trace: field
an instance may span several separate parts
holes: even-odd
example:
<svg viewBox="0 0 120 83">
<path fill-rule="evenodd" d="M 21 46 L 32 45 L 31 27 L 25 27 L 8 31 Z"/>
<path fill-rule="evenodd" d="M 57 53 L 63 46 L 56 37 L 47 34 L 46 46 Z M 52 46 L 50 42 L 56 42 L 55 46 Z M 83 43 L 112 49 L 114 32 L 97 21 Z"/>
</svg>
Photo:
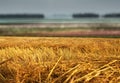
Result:
<svg viewBox="0 0 120 83">
<path fill-rule="evenodd" d="M 0 24 L 0 36 L 28 36 L 26 37 L 30 36 L 31 38 L 31 36 L 35 37 L 33 36 L 44 37 L 116 37 L 120 38 L 120 23 L 37 23 L 39 24 L 35 23 L 37 24 Z"/>
<path fill-rule="evenodd" d="M 0 37 L 0 83 L 119 83 L 120 81 L 120 40 L 118 37 L 117 39 L 111 38 L 61 38 L 57 38 L 48 37 L 50 38 L 40 37 Z"/>
</svg>

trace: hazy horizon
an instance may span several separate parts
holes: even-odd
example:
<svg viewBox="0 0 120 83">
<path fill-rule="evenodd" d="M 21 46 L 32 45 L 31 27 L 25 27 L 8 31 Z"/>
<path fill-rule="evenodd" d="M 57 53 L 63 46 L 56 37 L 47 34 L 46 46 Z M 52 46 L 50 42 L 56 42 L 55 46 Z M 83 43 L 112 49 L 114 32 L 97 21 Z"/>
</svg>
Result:
<svg viewBox="0 0 120 83">
<path fill-rule="evenodd" d="M 32 14 L 37 13 L 41 13 L 49 16 L 50 15 L 54 15 L 59 14 L 59 15 L 61 14 L 70 15 L 74 13 L 86 13 L 86 12 L 102 14 L 109 13 L 120 13 L 120 0 L 0 0 L 0 14 L 17 14 L 15 13 L 19 14 L 22 13 L 22 14 L 26 13 L 30 13 Z"/>
</svg>

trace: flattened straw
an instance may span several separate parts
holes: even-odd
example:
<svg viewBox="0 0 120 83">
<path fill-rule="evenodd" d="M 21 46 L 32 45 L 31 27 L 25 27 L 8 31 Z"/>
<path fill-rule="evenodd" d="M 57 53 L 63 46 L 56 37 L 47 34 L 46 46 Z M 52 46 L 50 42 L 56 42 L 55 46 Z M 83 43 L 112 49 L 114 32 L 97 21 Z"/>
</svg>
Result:
<svg viewBox="0 0 120 83">
<path fill-rule="evenodd" d="M 72 71 L 78 67 L 79 67 L 80 64 L 77 65 L 66 72 L 59 77 L 55 80 L 51 83 L 54 83 L 61 78 L 68 73 Z"/>
<path fill-rule="evenodd" d="M 54 66 L 51 70 L 49 74 L 48 75 L 47 79 L 45 80 L 49 80 L 50 77 L 56 67 L 60 60 L 61 60 L 62 56 L 58 59 L 58 60 Z"/>
<path fill-rule="evenodd" d="M 109 65 L 114 63 L 118 60 L 114 60 L 105 65 L 89 73 L 80 78 L 77 79 L 73 82 L 78 82 L 87 77 L 87 76 L 90 77 L 88 76 L 104 68 L 105 67 L 109 66 Z"/>
<path fill-rule="evenodd" d="M 1 65 L 7 62 L 12 60 L 12 58 L 10 58 L 8 59 L 1 62 L 0 61 L 0 65 Z"/>
</svg>

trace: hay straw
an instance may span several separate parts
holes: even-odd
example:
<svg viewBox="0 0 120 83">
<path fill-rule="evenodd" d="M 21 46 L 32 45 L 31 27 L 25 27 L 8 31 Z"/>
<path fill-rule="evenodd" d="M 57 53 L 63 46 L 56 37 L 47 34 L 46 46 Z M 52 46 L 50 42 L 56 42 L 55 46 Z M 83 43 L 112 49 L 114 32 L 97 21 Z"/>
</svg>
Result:
<svg viewBox="0 0 120 83">
<path fill-rule="evenodd" d="M 12 60 L 14 58 L 10 58 L 8 59 L 1 62 L 0 61 L 0 65 L 1 65 L 7 62 Z"/>
<path fill-rule="evenodd" d="M 95 74 L 95 75 L 99 75 L 100 74 L 101 71 L 100 70 L 105 68 L 111 64 L 115 63 L 117 60 L 114 60 L 105 65 L 97 69 L 96 69 L 93 71 L 87 74 L 82 77 L 75 80 L 74 81 L 74 82 L 78 82 L 86 78 L 88 78 L 92 75 L 92 74 L 100 72 L 99 73 L 99 74 Z M 89 79 L 85 80 L 87 81 Z M 92 79 L 91 77 L 90 79 Z"/>
<path fill-rule="evenodd" d="M 51 83 L 54 83 L 64 76 L 65 75 L 70 72 L 79 67 L 80 64 L 77 65 L 66 72 L 56 79 Z"/>
<path fill-rule="evenodd" d="M 46 80 L 46 81 L 49 80 L 50 77 L 57 65 L 62 58 L 62 55 L 55 64 L 48 75 L 48 76 Z"/>
<path fill-rule="evenodd" d="M 75 69 L 69 76 L 63 83 L 68 83 L 68 82 L 73 75 L 78 72 L 78 69 Z"/>
<path fill-rule="evenodd" d="M 0 81 L 2 81 L 2 83 L 5 83 L 6 80 L 6 78 L 0 73 Z M 0 82 L 1 83 L 1 82 Z"/>
</svg>

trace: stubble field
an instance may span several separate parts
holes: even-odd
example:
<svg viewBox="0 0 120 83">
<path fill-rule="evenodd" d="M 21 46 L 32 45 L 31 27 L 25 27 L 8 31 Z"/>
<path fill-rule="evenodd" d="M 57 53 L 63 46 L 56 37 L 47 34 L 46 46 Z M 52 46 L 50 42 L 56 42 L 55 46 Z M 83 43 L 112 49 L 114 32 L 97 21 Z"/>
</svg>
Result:
<svg viewBox="0 0 120 83">
<path fill-rule="evenodd" d="M 118 37 L 117 39 L 111 38 L 60 38 L 50 38 L 40 37 L 42 38 L 36 37 L 21 37 L 23 38 L 17 37 L 0 37 L 0 83 L 119 83 L 120 81 L 120 40 Z"/>
</svg>

